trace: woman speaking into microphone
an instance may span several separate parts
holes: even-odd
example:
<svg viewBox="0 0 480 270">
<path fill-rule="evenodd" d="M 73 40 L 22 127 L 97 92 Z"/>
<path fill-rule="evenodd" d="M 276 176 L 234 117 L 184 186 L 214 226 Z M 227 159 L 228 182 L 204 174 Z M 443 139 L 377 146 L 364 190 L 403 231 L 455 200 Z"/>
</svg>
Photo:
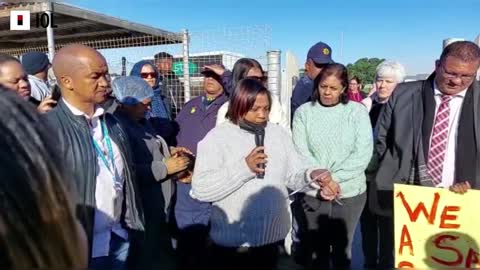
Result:
<svg viewBox="0 0 480 270">
<path fill-rule="evenodd" d="M 288 209 L 288 189 L 295 190 L 305 187 L 310 188 L 308 184 L 312 182 L 312 177 L 322 174 L 322 181 L 329 177 L 323 171 L 308 169 L 295 150 L 291 138 L 283 127 L 268 123 L 268 117 L 271 104 L 271 95 L 262 83 L 252 79 L 244 79 L 238 83 L 230 101 L 227 116 L 229 120 L 211 130 L 198 145 L 196 164 L 193 174 L 191 196 L 201 201 L 212 202 L 213 206 L 210 222 L 211 226 L 210 237 L 213 242 L 211 265 L 212 269 L 275 269 L 278 255 L 278 247 L 283 241 L 291 226 Z"/>
</svg>

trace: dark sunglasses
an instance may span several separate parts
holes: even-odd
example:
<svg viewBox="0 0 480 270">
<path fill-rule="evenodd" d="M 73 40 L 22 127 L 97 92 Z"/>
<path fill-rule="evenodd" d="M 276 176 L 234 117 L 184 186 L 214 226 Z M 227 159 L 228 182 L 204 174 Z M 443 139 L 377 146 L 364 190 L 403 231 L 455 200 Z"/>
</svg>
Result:
<svg viewBox="0 0 480 270">
<path fill-rule="evenodd" d="M 140 73 L 141 78 L 145 78 L 144 79 L 151 77 L 152 78 L 156 78 L 157 76 L 158 75 L 154 72 L 146 72 L 144 73 Z"/>
</svg>

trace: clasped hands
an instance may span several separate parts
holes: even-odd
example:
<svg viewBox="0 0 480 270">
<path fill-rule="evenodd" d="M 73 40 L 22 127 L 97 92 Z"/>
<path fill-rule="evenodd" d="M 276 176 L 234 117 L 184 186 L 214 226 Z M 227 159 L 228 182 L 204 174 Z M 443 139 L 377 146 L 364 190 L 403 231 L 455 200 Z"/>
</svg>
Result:
<svg viewBox="0 0 480 270">
<path fill-rule="evenodd" d="M 332 180 L 331 174 L 328 170 L 324 169 L 317 169 L 311 172 L 310 177 L 314 182 L 320 186 L 320 197 L 325 200 L 331 201 L 338 197 L 341 192 L 340 187 L 338 183 Z M 455 193 L 459 194 L 463 194 L 467 192 L 472 187 L 468 181 L 464 181 L 455 184 L 449 187 L 449 190 Z"/>
<path fill-rule="evenodd" d="M 331 201 L 335 199 L 339 196 L 341 192 L 339 184 L 333 180 L 331 174 L 328 170 L 324 169 L 316 169 L 310 173 L 310 177 L 314 182 L 320 186 L 320 190 L 319 195 L 322 199 L 326 200 Z"/>
</svg>

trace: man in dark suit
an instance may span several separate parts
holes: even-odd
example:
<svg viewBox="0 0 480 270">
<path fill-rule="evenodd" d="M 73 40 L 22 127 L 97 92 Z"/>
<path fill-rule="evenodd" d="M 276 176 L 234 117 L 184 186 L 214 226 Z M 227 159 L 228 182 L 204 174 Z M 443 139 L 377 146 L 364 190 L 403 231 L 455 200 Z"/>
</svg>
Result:
<svg viewBox="0 0 480 270">
<path fill-rule="evenodd" d="M 455 191 L 463 190 L 467 187 L 480 188 L 480 84 L 475 79 L 476 73 L 480 65 L 480 48 L 474 43 L 467 41 L 460 41 L 451 44 L 445 48 L 436 64 L 435 72 L 426 80 L 399 84 L 383 110 L 379 121 L 376 154 L 379 160 L 373 188 L 374 196 L 369 205 L 375 213 L 392 217 L 391 223 L 393 231 L 393 183 L 411 184 L 434 187 L 449 187 Z"/>
</svg>

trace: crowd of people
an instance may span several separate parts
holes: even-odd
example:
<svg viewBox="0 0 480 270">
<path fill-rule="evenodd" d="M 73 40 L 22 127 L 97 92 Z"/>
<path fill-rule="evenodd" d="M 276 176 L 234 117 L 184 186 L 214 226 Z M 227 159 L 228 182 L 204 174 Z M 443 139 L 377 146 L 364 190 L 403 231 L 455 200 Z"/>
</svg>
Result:
<svg viewBox="0 0 480 270">
<path fill-rule="evenodd" d="M 30 52 L 18 59 L 0 53 L 0 179 L 0 267 L 5 268 L 145 269 L 276 269 L 284 243 L 291 243 L 291 255 L 297 265 L 306 269 L 350 269 L 352 265 L 352 245 L 356 229 L 360 224 L 365 269 L 386 269 L 394 267 L 393 184 L 398 183 L 443 188 L 459 193 L 480 188 L 480 122 L 477 117 L 480 104 L 480 86 L 476 78 L 480 63 L 480 48 L 472 42 L 458 41 L 446 47 L 435 64 L 435 69 L 427 80 L 404 82 L 406 72 L 401 63 L 387 59 L 377 67 L 372 91 L 365 95 L 360 78 L 349 76 L 346 66 L 333 61 L 331 47 L 321 41 L 310 48 L 305 64 L 305 74 L 296 85 L 291 99 L 292 125 L 278 101 L 266 88 L 265 72 L 255 59 L 239 58 L 231 71 L 214 62 L 203 67 L 203 93 L 179 108 L 178 96 L 169 85 L 181 83 L 171 70 L 171 55 L 164 52 L 156 54 L 153 61 L 140 61 L 134 65 L 129 75 L 111 80 L 106 60 L 97 50 L 84 45 L 72 44 L 58 50 L 51 63 L 43 52 Z M 57 83 L 49 83 L 48 72 L 52 68 Z"/>
</svg>

